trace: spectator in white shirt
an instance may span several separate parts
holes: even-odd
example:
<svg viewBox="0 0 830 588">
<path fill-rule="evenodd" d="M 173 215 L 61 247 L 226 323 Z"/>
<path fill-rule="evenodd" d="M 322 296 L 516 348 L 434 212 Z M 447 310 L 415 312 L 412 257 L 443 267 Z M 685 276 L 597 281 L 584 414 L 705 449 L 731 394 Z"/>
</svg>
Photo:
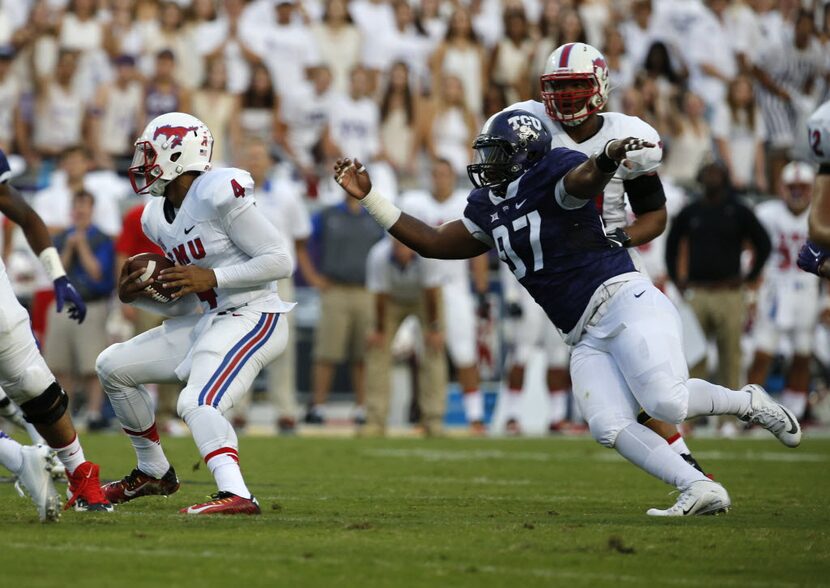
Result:
<svg viewBox="0 0 830 588">
<path fill-rule="evenodd" d="M 204 21 L 197 25 L 196 38 L 196 49 L 208 60 L 222 58 L 227 65 L 228 79 L 228 90 L 235 94 L 244 92 L 249 87 L 251 76 L 251 67 L 261 61 L 259 57 L 253 50 L 259 31 L 249 32 L 243 27 L 242 18 L 245 6 L 244 0 L 223 0 L 224 11 L 220 18 Z"/>
<path fill-rule="evenodd" d="M 118 169 L 125 172 L 131 161 L 134 151 L 133 144 L 140 131 L 140 126 L 143 120 L 143 109 L 144 89 L 136 71 L 134 57 L 127 55 L 122 55 L 113 60 L 116 72 L 116 78 L 113 82 L 103 85 L 98 89 L 91 111 L 90 124 L 90 134 L 92 138 L 92 148 L 97 166 L 109 169 Z"/>
<path fill-rule="evenodd" d="M 307 70 L 321 63 L 313 36 L 304 24 L 294 20 L 295 0 L 275 0 L 276 24 L 266 30 L 259 44 L 257 52 L 269 69 L 277 91 L 284 97 L 293 93 L 299 93 L 303 87 L 307 85 Z"/>
<path fill-rule="evenodd" d="M 738 72 L 733 42 L 726 19 L 727 0 L 708 0 L 708 9 L 703 17 L 697 20 L 690 34 L 692 46 L 688 50 L 690 69 L 689 88 L 704 100 L 711 112 L 725 101 L 727 84 Z"/>
<path fill-rule="evenodd" d="M 763 118 L 756 104 L 751 79 L 742 75 L 730 82 L 726 103 L 716 111 L 712 127 L 712 131 L 717 148 L 729 172 L 732 186 L 739 191 L 757 191 L 765 194 L 768 190 L 768 183 L 766 177 L 766 162 L 764 146 L 767 136 Z"/>
<path fill-rule="evenodd" d="M 322 22 L 315 24 L 311 28 L 320 53 L 321 62 L 329 68 L 332 76 L 332 87 L 335 92 L 347 94 L 349 86 L 349 73 L 360 61 L 363 41 L 361 32 L 353 23 L 348 11 L 346 0 L 329 0 L 326 4 Z"/>
<path fill-rule="evenodd" d="M 330 104 L 329 121 L 326 137 L 327 153 L 334 158 L 348 155 L 367 163 L 372 161 L 380 152 L 380 115 L 378 106 L 369 93 L 369 73 L 366 68 L 359 66 L 352 70 L 350 93 L 333 99 Z"/>
<path fill-rule="evenodd" d="M 73 194 L 84 191 L 92 194 L 96 201 L 93 218 L 93 222 L 101 231 L 110 236 L 117 237 L 122 230 L 122 220 L 119 204 L 127 195 L 130 190 L 128 183 L 111 172 L 105 171 L 91 171 L 91 156 L 84 147 L 74 146 L 66 149 L 60 156 L 60 168 L 51 175 L 49 186 L 35 194 L 32 206 L 53 234 L 65 229 L 71 225 L 71 207 Z"/>
<path fill-rule="evenodd" d="M 335 102 L 343 103 L 348 97 L 335 94 L 331 89 L 332 78 L 330 70 L 326 66 L 315 67 L 311 74 L 312 86 L 298 93 L 286 95 L 281 103 L 282 119 L 286 128 L 278 140 L 280 146 L 286 156 L 311 185 L 315 185 L 317 174 L 317 166 L 323 162 L 326 150 L 324 137 L 329 124 L 330 117 L 337 108 Z"/>
</svg>

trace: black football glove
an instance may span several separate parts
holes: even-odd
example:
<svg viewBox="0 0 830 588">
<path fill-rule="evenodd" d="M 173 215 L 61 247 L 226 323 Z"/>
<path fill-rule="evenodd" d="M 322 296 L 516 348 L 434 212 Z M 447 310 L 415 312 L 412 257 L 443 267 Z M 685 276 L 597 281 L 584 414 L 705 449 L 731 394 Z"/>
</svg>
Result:
<svg viewBox="0 0 830 588">
<path fill-rule="evenodd" d="M 613 248 L 628 247 L 631 245 L 631 238 L 622 227 L 619 227 L 606 234 L 606 237 Z"/>
</svg>

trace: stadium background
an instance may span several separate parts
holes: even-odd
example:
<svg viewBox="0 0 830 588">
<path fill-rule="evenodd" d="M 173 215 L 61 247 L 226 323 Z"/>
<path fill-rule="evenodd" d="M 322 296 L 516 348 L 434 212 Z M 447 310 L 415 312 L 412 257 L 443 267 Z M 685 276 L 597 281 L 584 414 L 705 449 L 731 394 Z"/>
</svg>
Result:
<svg viewBox="0 0 830 588">
<path fill-rule="evenodd" d="M 780 169 L 789 159 L 809 157 L 801 131 L 805 118 L 830 94 L 830 13 L 821 2 L 757 0 L 742 2 L 721 0 L 589 1 L 546 0 L 443 2 L 241 0 L 162 2 L 155 0 L 22 0 L 0 4 L 0 147 L 12 155 L 14 182 L 56 233 L 70 225 L 72 174 L 83 175 L 82 185 L 95 196 L 95 225 L 115 240 L 123 233 L 123 216 L 139 203 L 123 174 L 132 156 L 132 142 L 149 118 L 166 111 L 183 110 L 202 118 L 215 133 L 215 164 L 248 168 L 251 141 L 264 141 L 276 164 L 268 175 L 276 190 L 293 191 L 312 215 L 340 202 L 343 196 L 330 179 L 331 161 L 340 154 L 361 156 L 386 194 L 396 199 L 413 190 L 428 190 L 434 158 L 449 160 L 463 188 L 473 139 L 485 119 L 514 101 L 536 97 L 545 58 L 557 45 L 585 41 L 605 52 L 613 89 L 607 109 L 639 116 L 656 128 L 664 141 L 665 157 L 660 172 L 673 214 L 698 193 L 696 175 L 701 165 L 716 158 L 727 165 L 735 192 L 753 205 L 776 195 Z M 3 256 L 18 295 L 32 310 L 35 327 L 48 351 L 46 332 L 49 302 L 37 294 L 48 286 L 18 229 L 3 223 Z M 303 403 L 309 390 L 313 333 L 318 321 L 317 293 L 298 271 L 296 297 L 297 388 Z M 493 258 L 491 276 L 495 334 L 487 341 L 498 358 L 511 342 L 504 339 L 499 280 Z M 102 339 L 128 336 L 131 325 L 114 299 Z M 651 275 L 659 285 L 666 281 L 660 240 L 646 250 Z M 491 406 L 503 371 L 500 360 L 487 375 Z M 348 407 L 350 382 L 342 369 L 333 388 Z M 812 370 L 821 377 L 823 363 L 816 361 Z M 823 378 L 816 377 L 813 387 L 823 391 Z"/>
</svg>

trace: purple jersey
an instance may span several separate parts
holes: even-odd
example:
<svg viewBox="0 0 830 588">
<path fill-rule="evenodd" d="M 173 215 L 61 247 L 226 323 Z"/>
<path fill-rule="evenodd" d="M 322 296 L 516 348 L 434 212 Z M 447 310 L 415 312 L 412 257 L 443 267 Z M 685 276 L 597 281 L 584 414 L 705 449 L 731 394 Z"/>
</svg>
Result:
<svg viewBox="0 0 830 588">
<path fill-rule="evenodd" d="M 606 238 L 599 213 L 590 201 L 575 209 L 564 209 L 557 201 L 555 194 L 557 183 L 572 169 L 588 158 L 582 153 L 564 148 L 555 148 L 536 165 L 509 185 L 504 198 L 496 196 L 487 188 L 476 189 L 470 194 L 464 214 L 465 225 L 475 237 L 497 248 L 500 258 L 509 266 L 520 282 L 543 309 L 557 328 L 566 333 L 576 326 L 596 289 L 605 281 L 622 274 L 636 270 L 626 249 L 612 247 Z"/>
</svg>

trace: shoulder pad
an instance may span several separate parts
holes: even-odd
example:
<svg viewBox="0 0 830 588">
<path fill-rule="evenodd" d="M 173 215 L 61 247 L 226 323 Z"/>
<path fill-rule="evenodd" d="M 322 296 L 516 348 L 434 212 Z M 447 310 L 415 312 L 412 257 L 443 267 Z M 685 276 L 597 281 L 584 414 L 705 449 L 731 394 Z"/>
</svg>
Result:
<svg viewBox="0 0 830 588">
<path fill-rule="evenodd" d="M 207 172 L 200 177 L 194 195 L 197 201 L 194 213 L 209 219 L 214 213 L 221 218 L 234 216 L 254 203 L 254 182 L 249 172 L 236 168 L 223 168 Z"/>
</svg>

